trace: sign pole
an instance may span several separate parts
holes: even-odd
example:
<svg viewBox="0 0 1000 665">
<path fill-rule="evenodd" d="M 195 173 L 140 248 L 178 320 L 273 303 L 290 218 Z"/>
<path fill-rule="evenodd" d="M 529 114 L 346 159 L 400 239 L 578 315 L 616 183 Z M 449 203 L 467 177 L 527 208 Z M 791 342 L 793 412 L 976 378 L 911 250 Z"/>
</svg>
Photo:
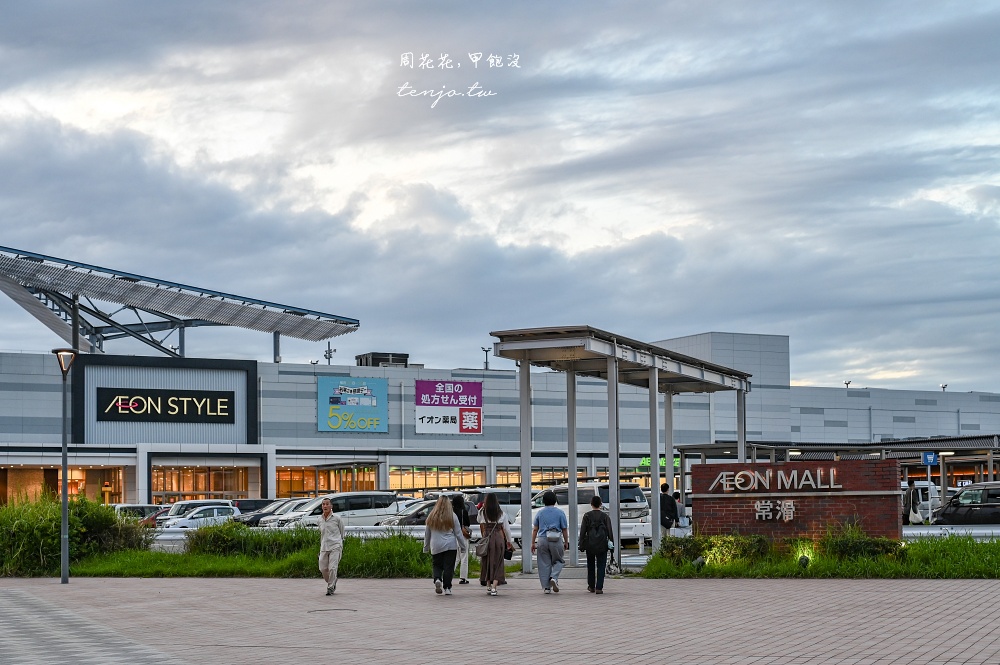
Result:
<svg viewBox="0 0 1000 665">
<path fill-rule="evenodd" d="M 931 523 L 932 513 L 932 504 L 930 488 L 931 488 L 931 466 L 928 462 L 927 469 L 927 485 L 928 509 L 927 524 Z"/>
</svg>

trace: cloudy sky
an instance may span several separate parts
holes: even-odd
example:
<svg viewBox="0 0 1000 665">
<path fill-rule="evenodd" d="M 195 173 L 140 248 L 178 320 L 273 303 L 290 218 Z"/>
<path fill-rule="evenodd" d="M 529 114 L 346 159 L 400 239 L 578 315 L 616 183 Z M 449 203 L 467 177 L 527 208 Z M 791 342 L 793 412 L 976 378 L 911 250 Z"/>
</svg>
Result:
<svg viewBox="0 0 1000 665">
<path fill-rule="evenodd" d="M 333 341 L 340 363 L 371 350 L 409 352 L 413 361 L 436 367 L 480 367 L 491 329 L 588 324 L 647 341 L 708 331 L 789 334 L 793 384 L 898 388 L 1000 391 L 1000 7 L 994 2 L 573 2 L 199 2 L 31 2 L 4 7 L 0 36 L 0 245 L 356 318 L 361 330 Z M 188 334 L 188 355 L 270 359 L 269 335 L 201 328 Z M 48 351 L 60 341 L 5 297 L 0 300 L 0 350 Z M 284 341 L 285 361 L 321 359 L 325 344 Z M 111 352 L 147 352 L 112 342 Z"/>
</svg>

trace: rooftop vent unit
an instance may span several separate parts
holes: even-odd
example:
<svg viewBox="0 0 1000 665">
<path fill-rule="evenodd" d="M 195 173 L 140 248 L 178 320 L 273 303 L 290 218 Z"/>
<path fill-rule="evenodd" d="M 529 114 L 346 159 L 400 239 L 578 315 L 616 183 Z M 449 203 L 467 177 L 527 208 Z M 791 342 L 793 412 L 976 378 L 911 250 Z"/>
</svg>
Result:
<svg viewBox="0 0 1000 665">
<path fill-rule="evenodd" d="M 355 356 L 357 366 L 409 368 L 408 354 L 379 352 L 372 352 Z"/>
</svg>

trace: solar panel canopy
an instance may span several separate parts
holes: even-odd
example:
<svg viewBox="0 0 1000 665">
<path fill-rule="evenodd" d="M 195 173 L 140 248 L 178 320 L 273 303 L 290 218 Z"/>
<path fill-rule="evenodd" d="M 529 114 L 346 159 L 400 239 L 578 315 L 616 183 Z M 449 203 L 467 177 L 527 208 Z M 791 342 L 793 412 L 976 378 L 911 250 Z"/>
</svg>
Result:
<svg viewBox="0 0 1000 665">
<path fill-rule="evenodd" d="M 199 319 L 217 324 L 273 333 L 309 341 L 319 341 L 352 332 L 359 328 L 359 320 L 281 304 L 199 288 L 4 247 L 0 247 L 0 275 L 27 289 L 69 294 L 114 303 L 168 317 Z"/>
</svg>

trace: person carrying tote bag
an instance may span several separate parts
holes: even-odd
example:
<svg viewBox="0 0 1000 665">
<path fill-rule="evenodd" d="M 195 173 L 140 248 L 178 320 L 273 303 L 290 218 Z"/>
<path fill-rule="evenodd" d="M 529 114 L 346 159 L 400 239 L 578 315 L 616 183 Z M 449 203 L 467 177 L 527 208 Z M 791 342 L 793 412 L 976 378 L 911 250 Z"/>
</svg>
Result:
<svg viewBox="0 0 1000 665">
<path fill-rule="evenodd" d="M 482 536 L 487 541 L 481 552 L 482 540 L 477 546 L 477 553 L 482 557 L 480 578 L 481 584 L 487 586 L 487 593 L 491 596 L 498 596 L 498 585 L 506 584 L 504 567 L 505 563 L 505 552 L 513 550 L 513 542 L 506 516 L 502 510 L 495 494 L 488 493 L 484 505 L 477 518 Z"/>
</svg>

